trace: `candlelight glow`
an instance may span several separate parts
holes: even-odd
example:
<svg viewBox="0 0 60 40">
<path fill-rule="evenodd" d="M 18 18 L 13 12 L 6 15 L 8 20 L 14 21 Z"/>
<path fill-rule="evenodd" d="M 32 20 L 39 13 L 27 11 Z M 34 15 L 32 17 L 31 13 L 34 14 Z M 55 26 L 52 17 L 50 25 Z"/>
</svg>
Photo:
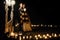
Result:
<svg viewBox="0 0 60 40">
<path fill-rule="evenodd" d="M 47 39 L 49 37 L 46 36 L 43 38 Z"/>
<path fill-rule="evenodd" d="M 28 36 L 25 37 L 28 39 Z"/>
<path fill-rule="evenodd" d="M 25 36 L 23 36 L 23 39 L 25 39 Z"/>
<path fill-rule="evenodd" d="M 33 36 L 30 36 L 30 40 L 32 37 Z"/>
<path fill-rule="evenodd" d="M 35 35 L 35 38 L 37 38 L 37 35 Z"/>
<path fill-rule="evenodd" d="M 54 34 L 54 37 L 57 37 L 57 34 Z"/>
<path fill-rule="evenodd" d="M 40 37 L 40 34 L 38 34 L 38 37 Z"/>
<path fill-rule="evenodd" d="M 13 31 L 12 33 L 11 31 L 10 36 L 14 36 L 15 35 Z"/>
<path fill-rule="evenodd" d="M 49 36 L 49 34 L 46 35 Z"/>
<path fill-rule="evenodd" d="M 24 8 L 24 13 L 26 10 L 26 8 Z"/>
</svg>

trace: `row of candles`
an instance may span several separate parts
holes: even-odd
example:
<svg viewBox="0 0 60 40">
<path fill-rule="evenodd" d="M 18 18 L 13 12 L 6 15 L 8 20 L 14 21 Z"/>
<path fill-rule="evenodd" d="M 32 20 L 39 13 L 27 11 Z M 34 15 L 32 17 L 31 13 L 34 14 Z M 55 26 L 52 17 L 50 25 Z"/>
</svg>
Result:
<svg viewBox="0 0 60 40">
<path fill-rule="evenodd" d="M 17 39 L 18 35 L 19 36 L 19 40 L 26 39 L 34 39 L 38 40 L 39 39 L 44 39 L 55 38 L 60 37 L 60 34 L 53 33 L 49 34 L 50 33 L 43 34 L 37 33 L 39 34 L 34 34 L 34 33 L 31 35 L 23 35 L 23 33 L 19 33 L 19 34 L 11 32 L 11 34 L 7 37 L 12 37 L 16 39 Z"/>
</svg>

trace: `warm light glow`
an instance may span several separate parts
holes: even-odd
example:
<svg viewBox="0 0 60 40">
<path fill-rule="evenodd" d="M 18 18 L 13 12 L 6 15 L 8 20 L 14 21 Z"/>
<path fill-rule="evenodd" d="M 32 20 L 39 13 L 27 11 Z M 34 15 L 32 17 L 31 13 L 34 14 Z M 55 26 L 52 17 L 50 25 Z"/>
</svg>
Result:
<svg viewBox="0 0 60 40">
<path fill-rule="evenodd" d="M 25 19 L 28 20 L 27 16 Z"/>
<path fill-rule="evenodd" d="M 19 35 L 22 35 L 22 33 L 19 33 Z"/>
<path fill-rule="evenodd" d="M 23 21 L 25 18 L 22 18 Z"/>
<path fill-rule="evenodd" d="M 44 24 L 41 24 L 41 28 L 43 25 Z"/>
<path fill-rule="evenodd" d="M 27 15 L 27 13 L 24 14 Z"/>
<path fill-rule="evenodd" d="M 54 37 L 57 37 L 57 34 L 54 34 Z"/>
<path fill-rule="evenodd" d="M 8 27 L 5 28 L 5 34 L 6 32 L 10 31 L 8 30 Z M 7 25 L 6 25 L 7 26 Z"/>
<path fill-rule="evenodd" d="M 52 36 L 49 36 L 50 39 Z"/>
<path fill-rule="evenodd" d="M 23 36 L 23 39 L 25 39 L 25 36 Z"/>
<path fill-rule="evenodd" d="M 16 32 L 15 34 L 15 38 L 17 38 L 18 34 Z"/>
<path fill-rule="evenodd" d="M 55 36 L 53 34 L 52 32 L 52 36 Z"/>
<path fill-rule="evenodd" d="M 36 25 L 33 26 L 36 27 Z"/>
<path fill-rule="evenodd" d="M 11 1 L 11 5 L 15 5 L 15 1 L 13 0 Z"/>
<path fill-rule="evenodd" d="M 19 17 L 22 18 L 22 15 Z"/>
<path fill-rule="evenodd" d="M 6 0 L 6 5 L 11 6 L 11 0 Z"/>
<path fill-rule="evenodd" d="M 38 37 L 40 37 L 40 34 L 38 34 Z"/>
<path fill-rule="evenodd" d="M 15 5 L 15 0 L 6 0 L 6 3 L 8 6 Z"/>
<path fill-rule="evenodd" d="M 35 35 L 35 38 L 37 38 L 37 35 Z"/>
<path fill-rule="evenodd" d="M 35 25 L 30 25 L 33 27 Z"/>
<path fill-rule="evenodd" d="M 32 37 L 33 36 L 30 36 L 30 40 Z"/>
<path fill-rule="evenodd" d="M 42 38 L 42 36 L 38 37 L 41 38 Z"/>
<path fill-rule="evenodd" d="M 23 17 L 24 15 L 24 13 L 20 13 L 22 14 Z"/>
<path fill-rule="evenodd" d="M 25 37 L 28 39 L 28 36 Z"/>
<path fill-rule="evenodd" d="M 45 37 L 45 35 L 42 36 Z"/>
<path fill-rule="evenodd" d="M 49 37 L 46 36 L 43 38 L 47 39 Z"/>
<path fill-rule="evenodd" d="M 39 27 L 39 25 L 30 25 L 33 27 L 34 26 L 35 27 Z"/>
<path fill-rule="evenodd" d="M 19 24 L 18 22 L 15 26 L 17 27 Z"/>
<path fill-rule="evenodd" d="M 45 35 L 43 35 L 43 38 L 47 39 L 48 37 Z"/>
<path fill-rule="evenodd" d="M 52 27 L 52 25 L 49 26 Z"/>
<path fill-rule="evenodd" d="M 26 10 L 26 8 L 24 8 L 24 13 Z"/>
<path fill-rule="evenodd" d="M 38 38 L 35 39 L 38 40 Z"/>
<path fill-rule="evenodd" d="M 20 35 L 19 38 L 19 40 L 21 40 L 22 39 Z"/>
<path fill-rule="evenodd" d="M 49 36 L 49 34 L 46 35 Z"/>
<path fill-rule="evenodd" d="M 11 31 L 10 36 L 14 36 L 15 35 L 13 31 L 12 33 Z"/>
</svg>

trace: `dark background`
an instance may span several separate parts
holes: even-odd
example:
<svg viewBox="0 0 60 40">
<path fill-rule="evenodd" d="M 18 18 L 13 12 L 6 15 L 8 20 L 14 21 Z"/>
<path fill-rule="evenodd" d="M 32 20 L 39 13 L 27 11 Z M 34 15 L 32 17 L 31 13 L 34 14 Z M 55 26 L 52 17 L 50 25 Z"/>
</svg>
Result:
<svg viewBox="0 0 60 40">
<path fill-rule="evenodd" d="M 57 6 L 58 3 L 56 4 L 57 1 L 49 1 L 37 0 L 32 1 L 34 0 L 16 0 L 16 1 L 15 9 L 16 15 L 18 11 L 17 11 L 19 7 L 19 3 L 21 2 L 26 4 L 26 7 L 31 20 L 32 24 L 42 24 L 40 23 L 45 24 L 55 24 L 59 25 L 60 23 L 60 15 L 59 14 L 60 12 L 58 7 L 54 7 Z M 5 21 L 5 16 L 4 3 L 3 5 L 4 0 L 0 0 L 0 34 L 4 32 L 4 26 L 5 24 L 4 25 Z"/>
</svg>

